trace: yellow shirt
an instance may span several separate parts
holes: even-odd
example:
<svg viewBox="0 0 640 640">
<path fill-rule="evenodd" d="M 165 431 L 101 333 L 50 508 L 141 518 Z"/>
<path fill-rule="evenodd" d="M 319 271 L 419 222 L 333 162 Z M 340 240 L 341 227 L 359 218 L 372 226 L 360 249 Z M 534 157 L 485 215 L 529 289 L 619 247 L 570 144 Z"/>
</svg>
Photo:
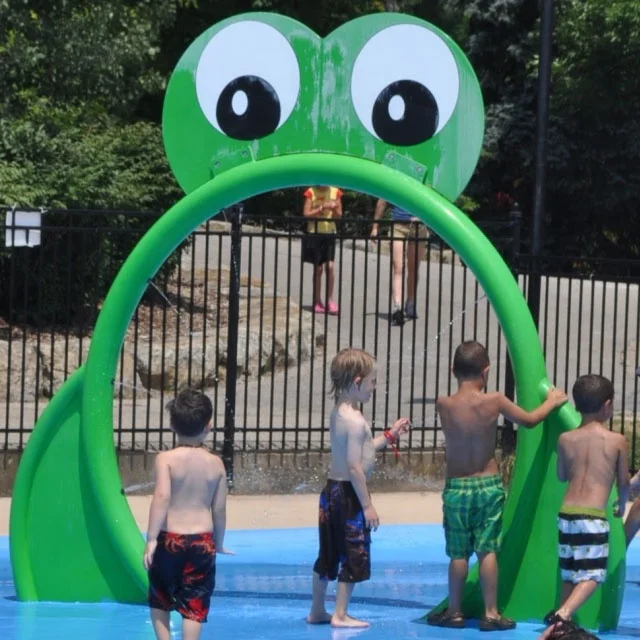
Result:
<svg viewBox="0 0 640 640">
<path fill-rule="evenodd" d="M 310 187 L 304 193 L 304 197 L 310 199 L 312 208 L 316 208 L 329 201 L 336 200 L 342 196 L 342 192 L 339 188 L 331 187 Z M 322 220 L 314 218 L 308 222 L 307 229 L 308 233 L 336 233 L 336 227 L 335 223 L 329 220 Z M 328 218 L 333 217 L 333 211 L 323 211 L 321 217 Z"/>
</svg>

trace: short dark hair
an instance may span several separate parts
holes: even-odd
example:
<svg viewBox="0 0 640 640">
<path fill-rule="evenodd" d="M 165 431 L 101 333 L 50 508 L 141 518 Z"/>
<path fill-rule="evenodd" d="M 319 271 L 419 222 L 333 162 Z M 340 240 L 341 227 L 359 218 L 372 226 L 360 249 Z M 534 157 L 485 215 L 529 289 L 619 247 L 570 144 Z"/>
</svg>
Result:
<svg viewBox="0 0 640 640">
<path fill-rule="evenodd" d="M 458 346 L 454 355 L 453 366 L 453 372 L 455 377 L 459 379 L 472 379 L 481 377 L 483 370 L 490 365 L 488 354 L 486 348 L 481 344 L 476 341 L 466 341 Z"/>
<path fill-rule="evenodd" d="M 177 434 L 186 437 L 194 437 L 200 435 L 212 419 L 213 411 L 213 407 L 210 399 L 204 394 L 192 389 L 184 389 L 172 400 L 168 403 L 166 408 L 169 413 L 171 426 Z"/>
<path fill-rule="evenodd" d="M 578 378 L 574 384 L 572 392 L 576 409 L 583 414 L 591 414 L 596 413 L 602 408 L 606 401 L 613 399 L 614 393 L 613 383 L 609 379 L 597 374 L 586 374 Z"/>
</svg>

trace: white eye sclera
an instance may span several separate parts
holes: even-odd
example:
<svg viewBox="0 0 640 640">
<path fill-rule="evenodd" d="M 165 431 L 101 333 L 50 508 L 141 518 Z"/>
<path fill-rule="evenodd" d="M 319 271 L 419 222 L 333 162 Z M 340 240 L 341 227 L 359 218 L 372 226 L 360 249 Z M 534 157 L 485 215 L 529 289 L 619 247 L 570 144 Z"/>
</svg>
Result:
<svg viewBox="0 0 640 640">
<path fill-rule="evenodd" d="M 249 140 L 262 138 L 274 132 L 284 124 L 293 111 L 300 91 L 300 69 L 296 55 L 289 41 L 274 27 L 260 21 L 242 21 L 231 24 L 215 34 L 206 45 L 198 63 L 195 76 L 196 92 L 200 107 L 207 120 L 221 133 L 234 139 Z"/>
<path fill-rule="evenodd" d="M 352 101 L 357 115 L 364 127 L 373 135 L 386 143 L 403 146 L 419 144 L 429 139 L 442 130 L 455 110 L 459 93 L 459 73 L 454 55 L 444 40 L 435 33 L 421 26 L 409 24 L 402 24 L 387 28 L 373 36 L 363 47 L 357 57 L 352 71 L 351 88 Z"/>
</svg>

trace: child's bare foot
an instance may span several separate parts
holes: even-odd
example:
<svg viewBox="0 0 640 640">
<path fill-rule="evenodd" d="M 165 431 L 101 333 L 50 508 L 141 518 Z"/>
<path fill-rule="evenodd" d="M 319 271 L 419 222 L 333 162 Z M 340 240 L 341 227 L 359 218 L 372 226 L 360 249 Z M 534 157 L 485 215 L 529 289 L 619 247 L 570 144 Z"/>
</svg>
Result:
<svg viewBox="0 0 640 640">
<path fill-rule="evenodd" d="M 311 611 L 310 613 L 306 618 L 306 622 L 309 624 L 327 624 L 331 623 L 332 615 L 325 610 L 319 612 Z"/>
<path fill-rule="evenodd" d="M 331 626 L 337 628 L 366 628 L 371 625 L 366 621 L 357 619 L 345 614 L 344 616 L 338 617 L 334 614 L 331 620 Z"/>
</svg>

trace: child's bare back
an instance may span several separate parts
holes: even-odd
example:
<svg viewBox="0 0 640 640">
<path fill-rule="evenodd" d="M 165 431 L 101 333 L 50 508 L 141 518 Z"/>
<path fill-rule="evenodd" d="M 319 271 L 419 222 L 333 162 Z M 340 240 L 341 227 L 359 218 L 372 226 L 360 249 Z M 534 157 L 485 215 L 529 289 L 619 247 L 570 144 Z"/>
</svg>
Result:
<svg viewBox="0 0 640 640">
<path fill-rule="evenodd" d="M 509 630 L 515 627 L 515 621 L 502 617 L 497 608 L 497 566 L 496 555 L 500 549 L 502 529 L 502 516 L 505 494 L 495 457 L 497 422 L 500 415 L 516 423 L 526 426 L 533 426 L 539 423 L 556 407 L 564 403 L 567 398 L 563 392 L 551 389 L 544 403 L 532 411 L 524 411 L 499 392 L 485 393 L 490 363 L 485 347 L 475 341 L 466 341 L 456 349 L 452 370 L 458 382 L 458 391 L 453 395 L 439 398 L 436 404 L 445 435 L 447 476 L 443 497 L 443 505 L 446 552 L 450 559 L 449 576 L 449 607 L 443 611 L 431 611 L 427 618 L 428 624 L 442 627 L 463 628 L 465 624 L 462 608 L 462 591 L 467 575 L 469 559 L 474 552 L 478 556 L 483 583 L 485 614 L 478 627 L 483 631 Z"/>
<path fill-rule="evenodd" d="M 525 411 L 499 392 L 486 393 L 481 389 L 486 382 L 481 380 L 461 381 L 459 389 L 454 395 L 438 398 L 436 406 L 441 419 L 446 442 L 446 454 L 447 476 L 451 478 L 490 475 L 498 474 L 498 467 L 495 457 L 497 430 L 497 422 L 500 415 L 515 423 L 528 427 L 536 425 L 546 417 L 551 410 L 565 402 L 567 397 L 562 391 L 551 389 L 544 403 L 532 411 Z"/>
<path fill-rule="evenodd" d="M 599 374 L 588 374 L 579 377 L 572 388 L 576 409 L 581 413 L 581 423 L 577 429 L 563 433 L 558 440 L 557 476 L 561 482 L 569 482 L 558 516 L 559 545 L 558 550 L 560 572 L 563 583 L 559 609 L 550 611 L 543 619 L 548 626 L 568 621 L 606 579 L 608 562 L 610 525 L 606 507 L 614 482 L 618 485 L 619 501 L 616 515 L 623 516 L 629 484 L 625 436 L 608 431 L 605 425 L 612 417 L 614 391 L 612 382 Z M 546 631 L 543 637 L 551 637 Z"/>
<path fill-rule="evenodd" d="M 569 482 L 563 504 L 567 506 L 576 506 L 600 509 L 605 509 L 613 485 L 619 473 L 622 481 L 626 471 L 626 442 L 623 435 L 609 431 L 599 423 L 591 423 L 561 435 L 558 442 L 558 473 L 560 480 Z"/>
<path fill-rule="evenodd" d="M 173 450 L 160 453 L 156 459 L 158 481 L 170 483 L 170 496 L 166 519 L 161 528 L 179 534 L 194 534 L 213 531 L 212 504 L 219 484 L 226 481 L 224 466 L 220 458 L 210 453 L 204 448 L 178 446 Z"/>
<path fill-rule="evenodd" d="M 203 443 L 212 427 L 213 409 L 211 401 L 203 393 L 190 389 L 184 389 L 167 405 L 172 429 L 177 436 L 176 448 L 157 454 L 155 464 L 155 490 L 150 506 L 147 539 L 143 556 L 143 563 L 149 574 L 149 591 L 148 598 L 154 630 L 159 640 L 170 637 L 170 611 L 176 609 L 183 618 L 182 628 L 183 638 L 195 639 L 200 637 L 201 625 L 206 622 L 215 582 L 216 553 L 231 553 L 223 547 L 226 525 L 226 508 L 227 490 L 224 466 L 221 459 L 205 450 Z"/>
<path fill-rule="evenodd" d="M 497 421 L 500 414 L 501 394 L 461 390 L 454 395 L 438 399 L 437 406 L 446 440 L 446 457 L 447 477 L 451 478 L 484 475 L 492 475 L 499 472 L 495 457 Z"/>
</svg>

